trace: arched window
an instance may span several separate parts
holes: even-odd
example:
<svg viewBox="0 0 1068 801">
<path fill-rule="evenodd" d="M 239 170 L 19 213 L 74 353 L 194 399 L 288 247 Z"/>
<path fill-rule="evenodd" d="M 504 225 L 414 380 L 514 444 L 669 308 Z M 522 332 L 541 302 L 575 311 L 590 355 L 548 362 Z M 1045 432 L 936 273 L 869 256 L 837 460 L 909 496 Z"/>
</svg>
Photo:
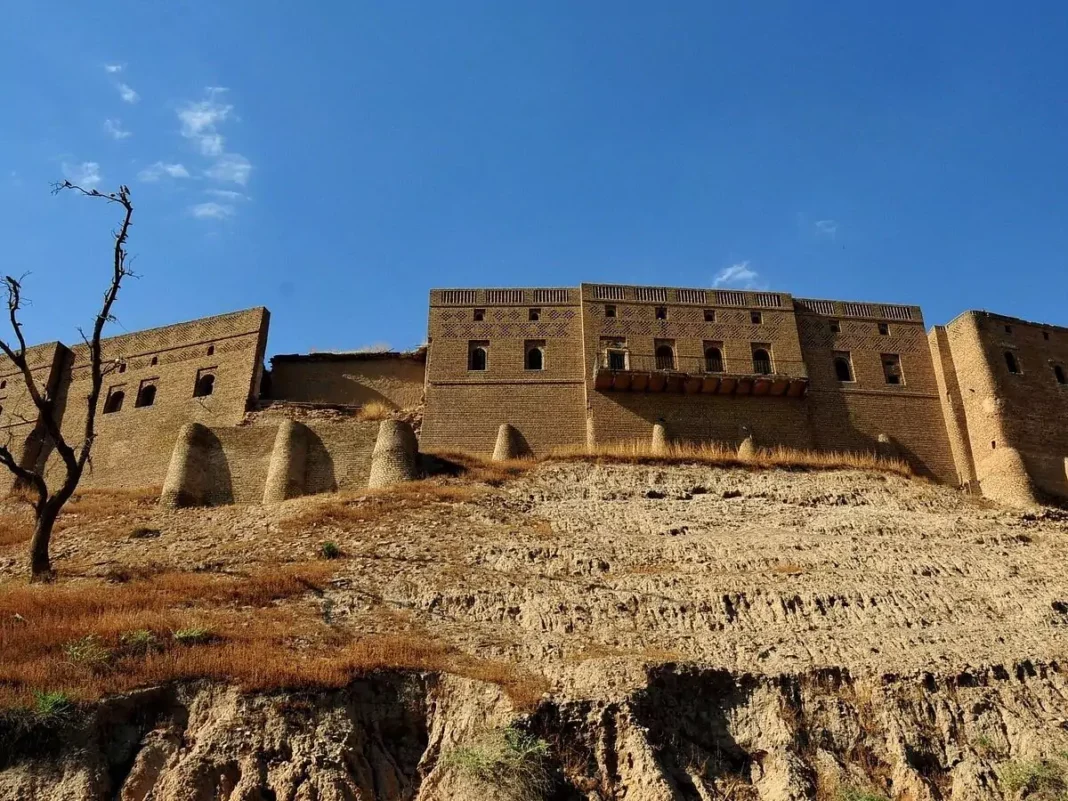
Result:
<svg viewBox="0 0 1068 801">
<path fill-rule="evenodd" d="M 768 351 L 762 348 L 758 348 L 753 351 L 753 367 L 755 374 L 769 375 L 772 371 L 771 359 Z"/>
<path fill-rule="evenodd" d="M 661 345 L 656 348 L 655 354 L 656 370 L 675 370 L 675 357 L 673 348 L 668 345 Z"/>
<path fill-rule="evenodd" d="M 195 384 L 194 393 L 194 397 L 206 397 L 212 395 L 214 387 L 215 376 L 209 373 L 200 376 Z"/>
<path fill-rule="evenodd" d="M 214 345 L 209 345 L 206 352 L 207 355 L 213 355 L 215 351 L 215 349 Z"/>
<path fill-rule="evenodd" d="M 1068 384 L 1068 377 L 1066 377 L 1065 369 L 1062 365 L 1058 364 L 1053 366 L 1054 372 L 1057 383 L 1063 385 Z"/>
<path fill-rule="evenodd" d="M 468 369 L 474 371 L 485 371 L 487 368 L 488 358 L 487 349 L 482 346 L 474 346 L 469 352 L 469 364 Z"/>
<path fill-rule="evenodd" d="M 845 356 L 837 356 L 834 360 L 834 367 L 837 380 L 843 382 L 853 382 L 853 377 L 849 359 Z"/>
<path fill-rule="evenodd" d="M 0 380 L 0 389 L 5 389 L 7 384 L 6 380 Z"/>
<path fill-rule="evenodd" d="M 542 347 L 538 346 L 533 346 L 528 348 L 526 355 L 526 364 L 525 366 L 527 370 L 542 370 L 544 362 L 544 353 Z"/>
<path fill-rule="evenodd" d="M 124 400 L 124 392 L 120 390 L 111 393 L 107 398 L 104 406 L 103 413 L 106 414 L 115 413 L 121 410 Z"/>
<path fill-rule="evenodd" d="M 157 356 L 153 356 L 150 361 L 150 365 L 154 366 L 158 364 L 159 361 Z"/>
<path fill-rule="evenodd" d="M 147 407 L 153 405 L 156 397 L 156 386 L 152 384 L 146 384 L 139 390 L 135 405 L 137 407 Z"/>
<path fill-rule="evenodd" d="M 1017 360 L 1014 354 L 1010 351 L 1006 351 L 1004 355 L 1007 367 L 1010 373 L 1017 374 L 1020 372 Z"/>
<path fill-rule="evenodd" d="M 714 373 L 723 372 L 724 368 L 722 354 L 719 348 L 715 347 L 708 347 L 705 351 L 705 368 L 707 372 Z"/>
</svg>

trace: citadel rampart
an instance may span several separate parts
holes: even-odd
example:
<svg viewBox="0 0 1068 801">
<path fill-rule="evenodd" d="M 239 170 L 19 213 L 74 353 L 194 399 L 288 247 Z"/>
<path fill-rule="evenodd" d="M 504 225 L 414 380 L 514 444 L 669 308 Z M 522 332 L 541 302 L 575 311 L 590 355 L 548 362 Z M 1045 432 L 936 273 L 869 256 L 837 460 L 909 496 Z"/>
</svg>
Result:
<svg viewBox="0 0 1068 801">
<path fill-rule="evenodd" d="M 421 421 L 418 446 L 423 452 L 546 453 L 558 446 L 589 446 L 620 441 L 713 441 L 735 445 L 892 453 L 903 458 L 919 473 L 1017 505 L 1067 498 L 1068 329 L 973 311 L 927 333 L 917 306 L 793 298 L 787 293 L 586 284 L 577 287 L 433 290 L 430 294 L 427 349 L 409 353 L 283 355 L 274 357 L 270 374 L 263 373 L 269 315 L 262 307 L 110 338 L 103 345 L 108 366 L 98 418 L 99 435 L 84 486 L 163 486 L 170 503 L 275 502 L 300 495 L 354 488 L 419 471 L 408 455 L 414 445 L 404 425 L 364 421 L 360 410 L 370 404 L 392 410 L 396 419 Z M 80 442 L 87 385 L 84 348 L 52 343 L 31 349 L 30 360 L 36 385 L 50 393 L 65 435 Z M 8 366 L 0 371 L 0 425 L 9 446 L 23 464 L 56 466 L 20 377 Z"/>
</svg>

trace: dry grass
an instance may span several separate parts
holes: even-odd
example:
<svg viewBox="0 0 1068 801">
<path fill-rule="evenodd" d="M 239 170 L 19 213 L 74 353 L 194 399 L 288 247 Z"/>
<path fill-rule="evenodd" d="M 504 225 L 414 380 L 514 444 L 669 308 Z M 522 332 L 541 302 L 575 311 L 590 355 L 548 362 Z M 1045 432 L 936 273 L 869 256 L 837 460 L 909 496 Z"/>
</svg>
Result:
<svg viewBox="0 0 1068 801">
<path fill-rule="evenodd" d="M 372 401 L 362 405 L 359 409 L 356 416 L 359 422 L 381 421 L 391 419 L 395 410 L 392 406 L 384 402 L 378 401 Z"/>
<path fill-rule="evenodd" d="M 284 532 L 303 531 L 323 527 L 348 528 L 356 524 L 365 525 L 383 521 L 400 512 L 409 511 L 414 507 L 467 502 L 475 499 L 483 491 L 474 485 L 442 483 L 433 480 L 403 483 L 380 489 L 372 489 L 354 493 L 346 493 L 311 497 L 303 501 L 299 511 L 282 521 L 281 527 Z"/>
<path fill-rule="evenodd" d="M 739 458 L 736 448 L 719 443 L 670 443 L 664 452 L 654 453 L 649 442 L 638 440 L 603 444 L 591 450 L 583 446 L 559 447 L 538 461 L 590 461 L 613 464 L 662 464 L 679 463 L 764 469 L 856 469 L 896 473 L 905 476 L 912 476 L 912 471 L 904 461 L 897 459 L 888 459 L 871 452 L 849 452 L 802 450 L 779 447 L 758 449 L 753 459 Z"/>
<path fill-rule="evenodd" d="M 177 680 L 210 679 L 234 683 L 248 690 L 343 686 L 359 674 L 378 669 L 408 669 L 442 671 L 500 685 L 518 709 L 531 709 L 549 687 L 544 677 L 524 672 L 512 663 L 479 659 L 416 631 L 352 637 L 326 623 L 318 612 L 301 603 L 301 596 L 320 593 L 334 571 L 331 564 L 316 562 L 274 568 L 241 577 L 196 573 L 165 573 L 104 589 L 96 582 L 0 586 L 0 708 L 31 704 L 35 692 L 62 691 L 75 700 L 93 700 L 105 695 Z"/>
</svg>

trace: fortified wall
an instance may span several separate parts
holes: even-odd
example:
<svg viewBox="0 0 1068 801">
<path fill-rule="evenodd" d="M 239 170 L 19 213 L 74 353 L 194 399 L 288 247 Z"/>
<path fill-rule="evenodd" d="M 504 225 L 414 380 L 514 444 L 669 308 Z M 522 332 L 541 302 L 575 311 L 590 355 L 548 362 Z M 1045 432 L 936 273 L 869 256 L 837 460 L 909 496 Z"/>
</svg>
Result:
<svg viewBox="0 0 1068 801">
<path fill-rule="evenodd" d="M 160 487 L 171 503 L 275 502 L 299 495 L 353 489 L 418 470 L 409 422 L 421 427 L 417 447 L 426 453 L 544 454 L 558 447 L 588 447 L 620 441 L 714 441 L 734 446 L 877 452 L 901 457 L 919 474 L 1017 505 L 1068 500 L 1068 329 L 972 311 L 928 332 L 917 306 L 796 298 L 786 293 L 690 288 L 582 284 L 578 287 L 434 290 L 430 292 L 428 346 L 412 353 L 318 353 L 275 356 L 265 372 L 269 312 L 257 308 L 105 339 L 105 374 L 88 487 Z M 34 384 L 55 401 L 55 415 L 70 442 L 81 442 L 89 377 L 85 348 L 49 343 L 28 350 Z M 0 362 L 0 436 L 22 465 L 44 467 L 51 482 L 60 470 L 19 373 Z"/>
</svg>

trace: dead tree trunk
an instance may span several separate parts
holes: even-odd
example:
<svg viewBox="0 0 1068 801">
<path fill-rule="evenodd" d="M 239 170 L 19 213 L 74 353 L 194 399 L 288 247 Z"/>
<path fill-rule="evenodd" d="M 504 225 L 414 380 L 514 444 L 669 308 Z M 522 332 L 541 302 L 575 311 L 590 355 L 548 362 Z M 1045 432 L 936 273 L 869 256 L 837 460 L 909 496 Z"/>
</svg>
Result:
<svg viewBox="0 0 1068 801">
<path fill-rule="evenodd" d="M 88 463 L 95 438 L 95 421 L 105 370 L 102 364 L 101 341 L 105 324 L 113 320 L 112 309 L 123 279 L 133 274 L 127 266 L 126 244 L 132 220 L 133 208 L 128 187 L 121 185 L 118 192 L 106 194 L 65 182 L 54 186 L 55 193 L 68 189 L 121 206 L 124 212 L 120 227 L 114 233 L 112 274 L 90 336 L 82 335 L 89 363 L 90 390 L 85 399 L 87 412 L 84 429 L 80 433 L 80 441 L 73 445 L 67 442 L 55 413 L 54 398 L 36 385 L 27 357 L 27 346 L 19 316 L 23 303 L 21 278 L 6 277 L 2 280 L 6 289 L 9 321 L 16 340 L 12 343 L 0 337 L 0 350 L 19 371 L 44 432 L 64 466 L 63 480 L 57 489 L 49 488 L 44 476 L 44 464 L 29 468 L 21 465 L 7 446 L 0 445 L 0 462 L 26 487 L 33 497 L 35 523 L 29 551 L 29 569 L 31 581 L 47 580 L 53 575 L 50 557 L 51 536 L 60 511 L 74 493 Z"/>
</svg>

